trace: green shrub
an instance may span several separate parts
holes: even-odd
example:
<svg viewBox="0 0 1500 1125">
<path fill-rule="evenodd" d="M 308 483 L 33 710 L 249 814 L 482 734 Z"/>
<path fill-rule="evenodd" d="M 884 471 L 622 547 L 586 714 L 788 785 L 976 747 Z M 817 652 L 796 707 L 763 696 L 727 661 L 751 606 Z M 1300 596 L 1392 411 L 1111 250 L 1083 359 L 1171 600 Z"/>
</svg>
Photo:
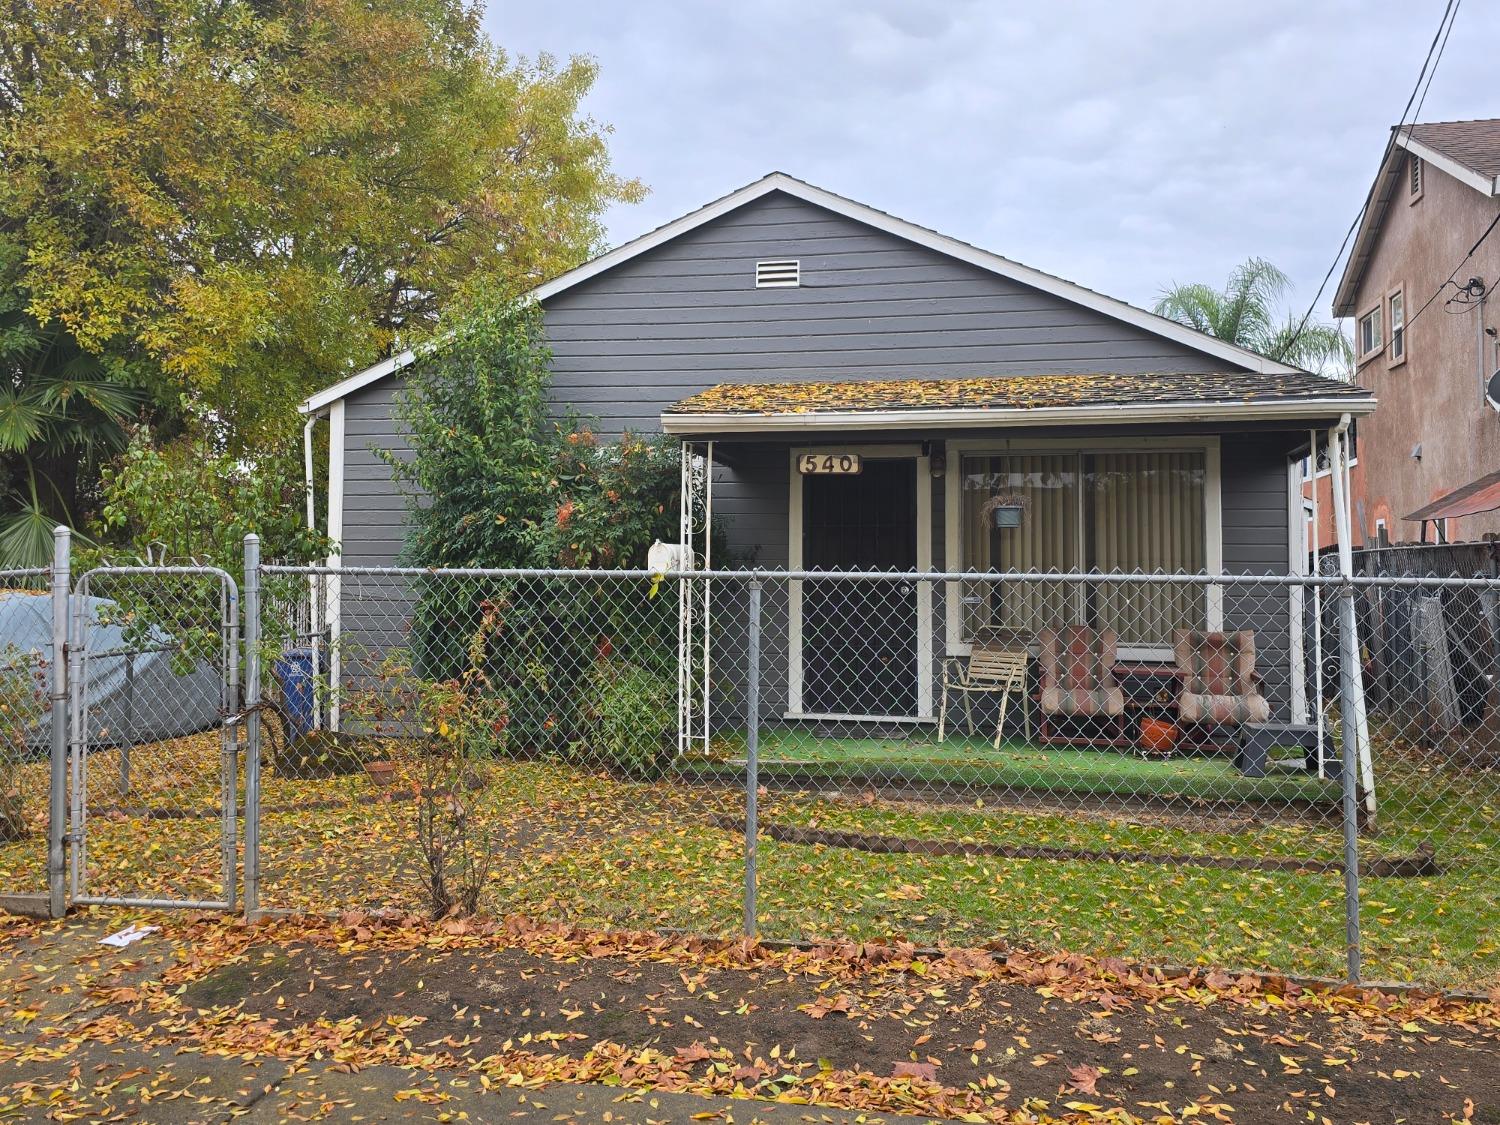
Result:
<svg viewBox="0 0 1500 1125">
<path fill-rule="evenodd" d="M 679 452 L 674 440 L 627 435 L 605 443 L 575 418 L 555 419 L 549 406 L 550 358 L 540 309 L 534 304 L 502 302 L 476 305 L 447 324 L 445 337 L 408 370 L 396 411 L 410 434 L 411 459 L 385 456 L 409 503 L 404 561 L 421 567 L 620 568 L 643 566 L 651 541 L 678 535 Z M 675 598 L 648 599 L 645 583 L 530 579 L 444 578 L 415 582 L 416 603 L 411 638 L 413 671 L 425 682 L 482 676 L 487 689 L 506 701 L 510 751 L 522 755 L 560 756 L 588 737 L 587 702 L 594 665 L 604 654 L 645 664 L 651 652 L 676 648 Z"/>
<path fill-rule="evenodd" d="M 323 730 L 316 730 L 295 737 L 275 755 L 273 766 L 278 776 L 299 780 L 318 780 L 351 775 L 361 770 L 368 755 L 366 741 L 360 737 Z"/>
<path fill-rule="evenodd" d="M 590 722 L 586 743 L 580 747 L 582 757 L 592 764 L 602 764 L 641 778 L 655 776 L 673 749 L 670 741 L 676 725 L 676 680 L 669 674 L 617 660 L 600 660 L 590 676 Z"/>
</svg>

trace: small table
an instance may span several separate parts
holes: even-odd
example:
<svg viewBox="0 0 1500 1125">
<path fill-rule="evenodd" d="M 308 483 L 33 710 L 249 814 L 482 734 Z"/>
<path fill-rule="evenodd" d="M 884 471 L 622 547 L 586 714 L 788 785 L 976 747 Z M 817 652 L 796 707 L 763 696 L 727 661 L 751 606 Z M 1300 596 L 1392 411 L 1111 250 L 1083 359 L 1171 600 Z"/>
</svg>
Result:
<svg viewBox="0 0 1500 1125">
<path fill-rule="evenodd" d="M 1311 772 L 1317 772 L 1319 757 L 1318 752 L 1319 734 L 1315 724 L 1271 723 L 1246 724 L 1241 728 L 1235 756 L 1235 766 L 1245 777 L 1265 777 L 1270 750 L 1276 746 L 1296 746 L 1305 750 L 1304 768 Z M 1322 761 L 1327 779 L 1341 781 L 1341 761 L 1325 726 L 1322 737 Z"/>
<path fill-rule="evenodd" d="M 1143 715 L 1175 719 L 1181 674 L 1174 663 L 1117 662 L 1113 666 L 1114 679 L 1124 698 L 1125 710 L 1119 721 L 1118 736 L 1078 736 L 1047 733 L 1045 722 L 1038 740 L 1045 744 L 1064 744 L 1131 748 L 1139 745 L 1139 723 Z M 1035 699 L 1041 698 L 1038 690 Z"/>
</svg>

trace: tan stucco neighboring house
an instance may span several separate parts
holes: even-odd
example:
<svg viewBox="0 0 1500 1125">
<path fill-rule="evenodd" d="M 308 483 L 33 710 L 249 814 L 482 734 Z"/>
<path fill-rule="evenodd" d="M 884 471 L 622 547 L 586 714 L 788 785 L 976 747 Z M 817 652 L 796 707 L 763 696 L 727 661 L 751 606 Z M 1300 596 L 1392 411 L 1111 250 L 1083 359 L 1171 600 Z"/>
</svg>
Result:
<svg viewBox="0 0 1500 1125">
<path fill-rule="evenodd" d="M 1355 382 L 1377 393 L 1380 408 L 1359 424 L 1357 465 L 1351 470 L 1355 540 L 1400 542 L 1477 540 L 1500 529 L 1500 489 L 1468 487 L 1500 468 L 1500 414 L 1486 399 L 1485 386 L 1500 360 L 1500 119 L 1416 124 L 1395 129 L 1333 302 L 1334 315 L 1347 319 L 1356 350 Z"/>
</svg>

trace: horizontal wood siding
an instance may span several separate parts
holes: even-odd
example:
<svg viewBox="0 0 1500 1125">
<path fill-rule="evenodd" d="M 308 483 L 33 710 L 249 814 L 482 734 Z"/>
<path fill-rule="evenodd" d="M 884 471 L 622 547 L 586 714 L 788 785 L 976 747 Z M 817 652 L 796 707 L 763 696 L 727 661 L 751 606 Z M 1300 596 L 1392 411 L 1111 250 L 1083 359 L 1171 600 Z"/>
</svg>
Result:
<svg viewBox="0 0 1500 1125">
<path fill-rule="evenodd" d="M 342 547 L 341 556 L 345 566 L 389 566 L 398 564 L 403 545 L 407 501 L 393 480 L 390 467 L 379 455 L 380 450 L 392 451 L 405 460 L 412 455 L 394 410 L 396 390 L 402 385 L 398 378 L 389 378 L 362 389 L 345 400 L 345 470 Z"/>
<path fill-rule="evenodd" d="M 1289 566 L 1287 456 L 1301 435 L 1273 434 L 1225 435 L 1221 444 L 1224 570 L 1231 574 L 1286 574 Z M 1289 718 L 1290 694 L 1290 593 L 1286 586 L 1243 584 L 1227 587 L 1224 598 L 1224 620 L 1226 630 L 1251 629 L 1256 634 L 1257 666 L 1262 678 L 1262 688 L 1279 718 Z"/>
<path fill-rule="evenodd" d="M 974 376 L 1029 372 L 1216 370 L 1225 362 L 781 193 L 773 193 L 562 293 L 546 303 L 546 320 L 554 354 L 554 397 L 598 419 L 603 433 L 657 430 L 661 410 L 686 396 L 722 382 Z M 765 258 L 796 258 L 802 265 L 798 288 L 754 288 L 755 262 Z"/>
</svg>

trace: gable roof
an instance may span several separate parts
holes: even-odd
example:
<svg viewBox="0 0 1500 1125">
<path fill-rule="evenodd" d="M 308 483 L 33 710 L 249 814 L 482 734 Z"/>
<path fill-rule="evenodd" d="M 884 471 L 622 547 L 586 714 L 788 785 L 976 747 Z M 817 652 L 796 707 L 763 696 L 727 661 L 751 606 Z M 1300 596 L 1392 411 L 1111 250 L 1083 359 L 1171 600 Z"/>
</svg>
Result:
<svg viewBox="0 0 1500 1125">
<path fill-rule="evenodd" d="M 771 193 L 781 192 L 848 218 L 1121 321 L 1239 367 L 1266 373 L 1286 373 L 1296 369 L 1085 287 L 1019 263 L 784 174 L 777 171 L 601 255 L 533 289 L 527 296 L 541 302 Z M 420 351 L 408 350 L 351 376 L 307 398 L 299 409 L 304 413 L 316 413 L 333 402 L 410 364 Z"/>
<path fill-rule="evenodd" d="M 1384 159 L 1378 171 L 1347 262 L 1333 300 L 1333 314 L 1338 317 L 1355 315 L 1356 290 L 1362 281 L 1391 204 L 1402 192 L 1407 155 L 1415 156 L 1488 197 L 1500 196 L 1500 119 L 1421 123 L 1393 128 Z"/>
<path fill-rule="evenodd" d="M 1425 158 L 1436 163 L 1447 160 L 1459 165 L 1461 170 L 1472 173 L 1486 183 L 1474 185 L 1495 195 L 1496 178 L 1500 176 L 1500 118 L 1414 124 L 1404 132 L 1413 151 L 1428 150 Z"/>
<path fill-rule="evenodd" d="M 1319 418 L 1369 414 L 1375 407 L 1374 394 L 1358 386 L 1309 373 L 1185 372 L 1130 374 L 1098 372 L 945 379 L 867 380 L 796 383 L 721 384 L 675 403 L 660 416 L 667 433 L 756 432 L 797 429 L 874 429 L 917 421 L 925 428 L 1046 424 L 1046 420 L 1109 423 L 1196 421 L 1218 418 L 1252 421 Z"/>
</svg>

